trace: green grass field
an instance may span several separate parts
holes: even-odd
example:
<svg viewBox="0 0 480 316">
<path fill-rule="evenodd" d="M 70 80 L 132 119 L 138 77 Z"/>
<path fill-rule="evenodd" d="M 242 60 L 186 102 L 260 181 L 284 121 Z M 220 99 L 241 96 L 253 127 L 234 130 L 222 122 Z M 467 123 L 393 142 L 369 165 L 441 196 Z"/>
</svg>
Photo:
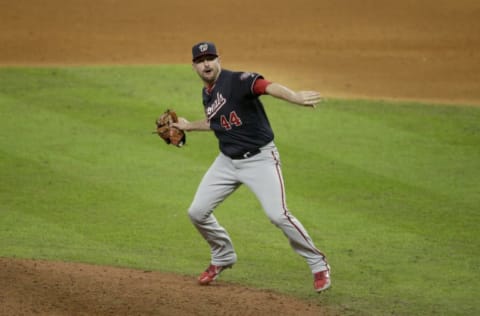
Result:
<svg viewBox="0 0 480 316">
<path fill-rule="evenodd" d="M 243 187 L 217 209 L 216 216 L 231 234 L 239 256 L 235 269 L 223 275 L 221 280 L 278 291 L 334 308 L 347 315 L 480 315 L 479 293 L 480 135 L 480 107 L 426 105 L 411 103 L 331 99 L 314 110 L 293 106 L 269 97 L 263 97 L 282 157 L 289 208 L 304 224 L 319 248 L 327 254 L 332 268 L 333 288 L 320 296 L 313 292 L 311 275 L 305 262 L 291 250 L 285 237 L 268 220 L 252 193 Z M 173 108 L 189 119 L 203 118 L 200 93 L 201 83 L 188 65 L 147 67 L 0 68 L 0 257 L 53 259 L 166 271 L 195 276 L 209 263 L 209 250 L 189 221 L 186 212 L 200 179 L 218 152 L 215 137 L 210 133 L 188 133 L 186 146 L 181 149 L 165 145 L 153 132 L 155 118 L 167 108 Z"/>
</svg>

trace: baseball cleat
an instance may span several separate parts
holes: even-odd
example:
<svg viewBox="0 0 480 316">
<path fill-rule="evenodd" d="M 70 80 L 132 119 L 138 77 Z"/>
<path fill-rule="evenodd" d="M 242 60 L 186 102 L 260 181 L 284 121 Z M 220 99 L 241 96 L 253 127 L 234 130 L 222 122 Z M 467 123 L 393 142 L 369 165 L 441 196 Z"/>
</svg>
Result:
<svg viewBox="0 0 480 316">
<path fill-rule="evenodd" d="M 222 266 L 217 266 L 212 264 L 198 277 L 198 281 L 200 285 L 207 285 L 209 284 L 217 278 L 223 270 L 227 269 L 232 267 L 232 265 Z"/>
<path fill-rule="evenodd" d="M 328 289 L 331 285 L 330 274 L 330 270 L 328 267 L 326 270 L 318 272 L 314 274 L 314 287 L 315 291 L 319 293 L 323 291 Z"/>
</svg>

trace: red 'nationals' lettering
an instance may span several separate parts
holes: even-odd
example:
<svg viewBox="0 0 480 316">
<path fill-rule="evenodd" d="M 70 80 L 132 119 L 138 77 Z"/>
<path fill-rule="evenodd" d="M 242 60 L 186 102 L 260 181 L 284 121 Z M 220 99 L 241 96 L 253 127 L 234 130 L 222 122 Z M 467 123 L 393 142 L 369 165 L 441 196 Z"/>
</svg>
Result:
<svg viewBox="0 0 480 316">
<path fill-rule="evenodd" d="M 242 121 L 241 120 L 238 116 L 235 111 L 232 111 L 229 115 L 229 119 L 227 119 L 225 115 L 221 115 L 220 120 L 221 126 L 225 128 L 226 130 L 230 130 L 232 127 L 232 125 L 237 126 L 237 127 L 242 125 Z"/>
</svg>

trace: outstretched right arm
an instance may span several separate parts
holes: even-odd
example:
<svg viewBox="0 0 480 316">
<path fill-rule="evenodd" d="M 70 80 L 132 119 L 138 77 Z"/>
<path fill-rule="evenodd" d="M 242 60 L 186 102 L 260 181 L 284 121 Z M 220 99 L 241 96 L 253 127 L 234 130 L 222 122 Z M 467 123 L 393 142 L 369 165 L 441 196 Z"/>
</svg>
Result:
<svg viewBox="0 0 480 316">
<path fill-rule="evenodd" d="M 308 107 L 312 107 L 315 108 L 317 103 L 321 102 L 323 100 L 319 92 L 313 91 L 299 91 L 297 92 L 292 90 L 287 87 L 277 83 L 270 83 L 266 88 L 266 93 L 272 96 L 277 98 L 282 99 L 291 103 L 300 105 Z"/>
</svg>

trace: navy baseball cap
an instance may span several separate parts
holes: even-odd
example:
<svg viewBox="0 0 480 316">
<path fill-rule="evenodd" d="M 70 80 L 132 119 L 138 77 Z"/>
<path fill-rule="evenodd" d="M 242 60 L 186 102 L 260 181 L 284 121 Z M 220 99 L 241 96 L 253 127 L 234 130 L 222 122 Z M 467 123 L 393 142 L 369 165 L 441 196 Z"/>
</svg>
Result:
<svg viewBox="0 0 480 316">
<path fill-rule="evenodd" d="M 214 43 L 210 42 L 202 42 L 195 44 L 192 48 L 192 61 L 194 61 L 198 58 L 204 56 L 213 56 L 218 57 L 217 51 Z"/>
</svg>

